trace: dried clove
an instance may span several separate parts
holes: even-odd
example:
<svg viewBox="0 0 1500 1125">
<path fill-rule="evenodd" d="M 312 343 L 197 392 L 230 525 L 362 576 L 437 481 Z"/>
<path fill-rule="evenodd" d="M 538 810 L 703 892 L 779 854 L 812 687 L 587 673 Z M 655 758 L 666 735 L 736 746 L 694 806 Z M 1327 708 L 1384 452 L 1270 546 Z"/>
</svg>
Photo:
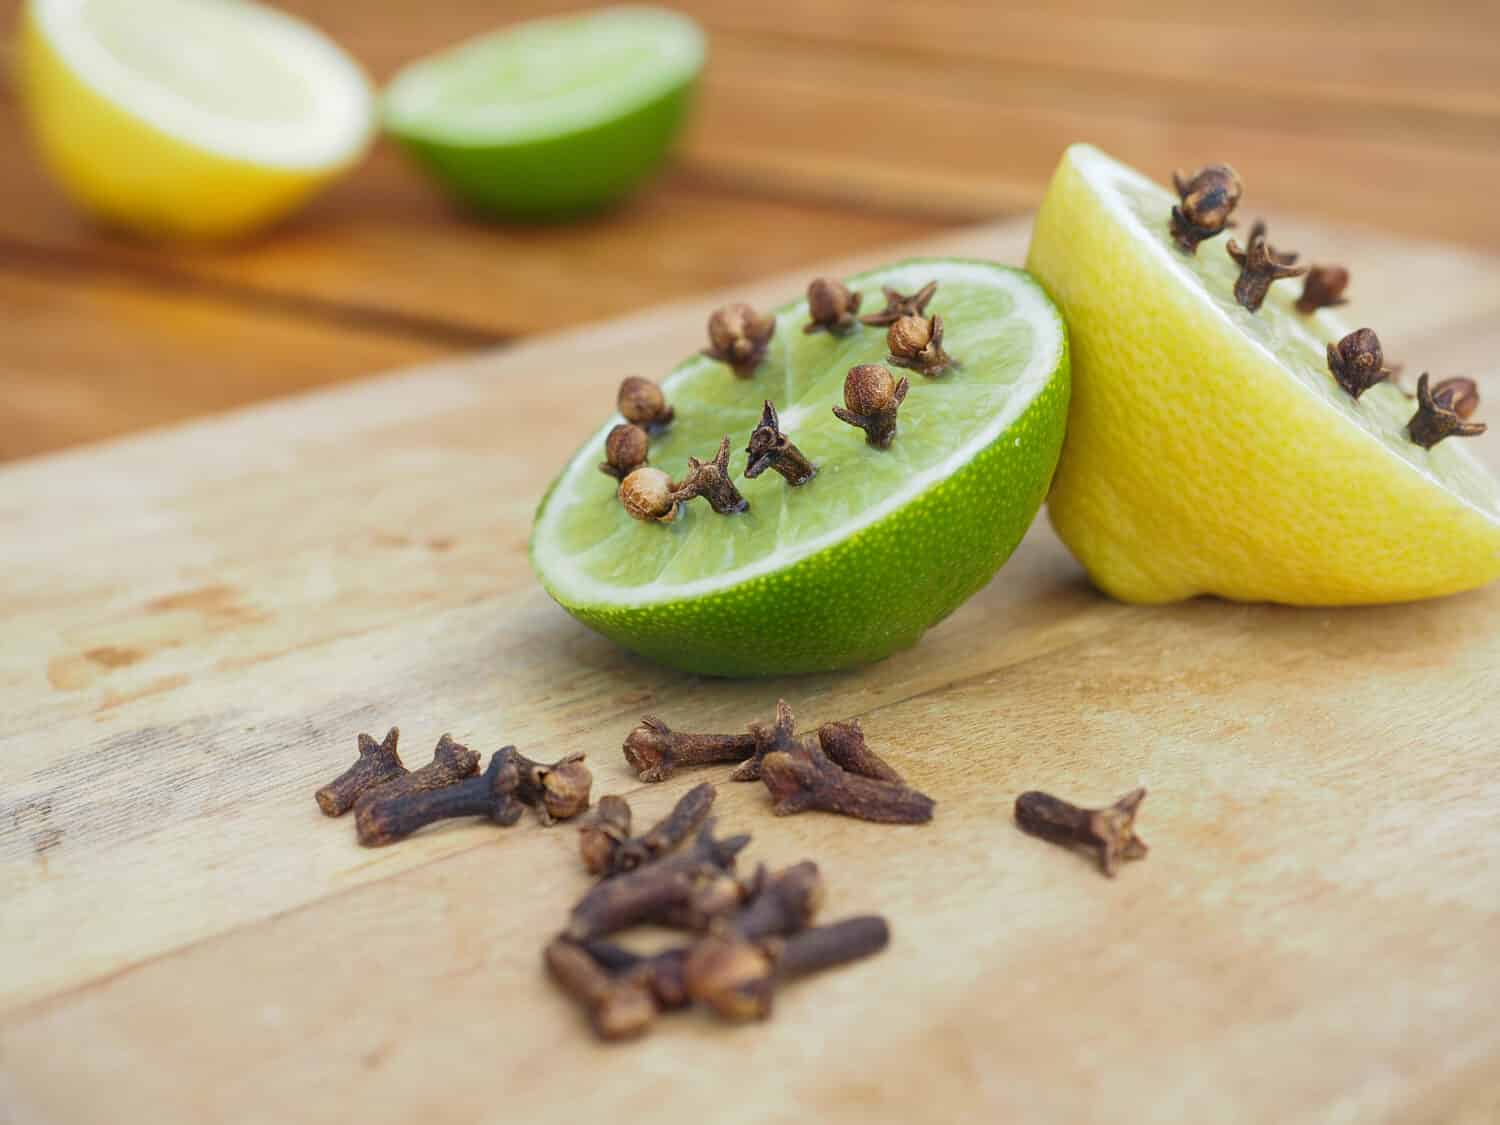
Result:
<svg viewBox="0 0 1500 1125">
<path fill-rule="evenodd" d="M 761 777 L 775 801 L 773 810 L 777 816 L 792 815 L 810 810 L 821 810 L 875 822 L 908 824 L 925 823 L 932 818 L 935 803 L 930 797 L 906 786 L 850 773 L 834 763 L 813 740 L 804 740 L 792 751 L 777 750 L 766 755 L 760 765 Z"/>
<path fill-rule="evenodd" d="M 1437 385 L 1443 392 L 1441 396 L 1429 384 L 1429 374 L 1425 372 L 1418 378 L 1417 391 L 1418 408 L 1406 427 L 1412 441 L 1425 449 L 1431 449 L 1449 436 L 1468 437 L 1477 436 L 1487 431 L 1486 423 L 1467 421 L 1478 403 L 1477 391 L 1471 380 L 1446 380 Z"/>
<path fill-rule="evenodd" d="M 621 483 L 617 495 L 626 512 L 633 518 L 645 522 L 670 522 L 676 518 L 679 506 L 669 474 L 657 468 L 643 467 L 631 471 Z"/>
<path fill-rule="evenodd" d="M 632 812 L 628 802 L 622 796 L 606 795 L 596 803 L 593 815 L 579 830 L 579 850 L 585 869 L 591 874 L 599 875 L 612 873 L 615 863 L 615 857 L 624 843 L 630 839 Z"/>
<path fill-rule="evenodd" d="M 825 893 L 824 881 L 815 862 L 803 861 L 768 877 L 762 867 L 750 885 L 747 904 L 735 914 L 720 919 L 716 928 L 719 933 L 733 935 L 743 940 L 757 941 L 774 936 L 784 936 L 801 930 L 808 926 L 822 904 Z"/>
<path fill-rule="evenodd" d="M 777 411 L 772 401 L 765 399 L 762 417 L 750 436 L 746 451 L 748 458 L 745 474 L 746 479 L 755 479 L 768 469 L 776 471 L 792 486 L 799 486 L 812 479 L 816 472 L 814 465 L 780 429 Z"/>
<path fill-rule="evenodd" d="M 377 743 L 367 734 L 358 734 L 358 758 L 354 764 L 332 781 L 318 789 L 315 794 L 316 802 L 324 814 L 331 817 L 340 816 L 354 806 L 360 796 L 372 788 L 405 775 L 407 771 L 398 754 L 399 729 L 392 726 L 382 742 Z"/>
<path fill-rule="evenodd" d="M 576 943 L 560 938 L 548 945 L 544 953 L 544 961 L 552 977 L 564 991 L 584 1008 L 594 1032 L 603 1040 L 616 1040 L 638 1036 L 649 1030 L 657 1014 L 657 1003 L 646 979 L 636 974 L 614 974 L 599 963 L 591 953 Z"/>
<path fill-rule="evenodd" d="M 1431 393 L 1433 401 L 1439 408 L 1451 411 L 1461 419 L 1469 419 L 1479 406 L 1478 384 L 1472 379 L 1460 376 L 1446 379 L 1433 384 Z"/>
<path fill-rule="evenodd" d="M 833 407 L 833 412 L 841 421 L 864 430 L 867 435 L 867 443 L 876 448 L 888 449 L 896 433 L 897 412 L 909 389 L 909 382 L 904 376 L 898 381 L 886 367 L 870 364 L 853 366 L 847 374 L 844 386 L 845 407 Z"/>
<path fill-rule="evenodd" d="M 913 294 L 905 295 L 890 287 L 883 286 L 882 289 L 887 305 L 877 313 L 869 314 L 859 318 L 862 323 L 869 326 L 889 326 L 903 317 L 924 315 L 925 309 L 937 291 L 938 284 L 935 280 L 927 284 Z"/>
<path fill-rule="evenodd" d="M 519 777 L 515 762 L 502 750 L 493 754 L 485 773 L 438 789 L 412 794 L 403 794 L 359 803 L 356 809 L 356 825 L 359 842 L 366 846 L 384 845 L 406 837 L 420 828 L 441 820 L 462 817 L 484 817 L 502 826 L 513 825 L 522 815 L 523 805 L 515 795 Z"/>
<path fill-rule="evenodd" d="M 533 808 L 543 825 L 550 825 L 556 820 L 571 819 L 589 808 L 592 775 L 585 762 L 586 755 L 581 752 L 572 753 L 550 764 L 536 762 L 522 755 L 512 745 L 497 751 L 495 757 L 502 757 L 515 772 L 514 798 L 522 804 Z"/>
<path fill-rule="evenodd" d="M 671 777 L 677 768 L 742 761 L 755 753 L 757 744 L 753 733 L 731 735 L 678 733 L 672 730 L 657 716 L 645 716 L 626 738 L 623 745 L 624 756 L 643 782 L 661 782 Z"/>
<path fill-rule="evenodd" d="M 688 475 L 681 484 L 674 486 L 670 498 L 681 504 L 700 496 L 704 497 L 715 512 L 726 515 L 742 512 L 748 509 L 748 503 L 739 492 L 730 477 L 728 467 L 730 440 L 725 436 L 714 459 L 706 462 L 694 457 L 688 458 Z"/>
<path fill-rule="evenodd" d="M 737 377 L 750 378 L 764 357 L 776 327 L 775 316 L 761 316 L 747 303 L 731 303 L 715 311 L 708 321 L 709 348 L 703 350 L 702 354 L 710 358 L 728 364 Z"/>
<path fill-rule="evenodd" d="M 647 955 L 638 954 L 613 942 L 597 940 L 588 942 L 584 946 L 597 963 L 612 973 L 646 984 L 660 1010 L 674 1010 L 686 1007 L 692 1002 L 687 990 L 685 975 L 686 961 L 693 947 L 687 944 Z"/>
<path fill-rule="evenodd" d="M 818 742 L 825 754 L 840 767 L 849 772 L 873 779 L 901 785 L 905 784 L 903 777 L 881 757 L 868 748 L 859 720 L 850 721 L 825 723 L 817 731 Z"/>
<path fill-rule="evenodd" d="M 1273 282 L 1300 276 L 1307 273 L 1307 268 L 1294 266 L 1298 256 L 1294 253 L 1278 254 L 1267 242 L 1265 222 L 1257 220 L 1254 224 L 1246 247 L 1242 249 L 1236 240 L 1230 239 L 1226 247 L 1228 254 L 1242 269 L 1234 288 L 1234 295 L 1237 302 L 1252 313 L 1259 310 Z"/>
<path fill-rule="evenodd" d="M 1379 338 L 1371 328 L 1360 328 L 1338 341 L 1327 345 L 1327 365 L 1339 385 L 1356 400 L 1372 386 L 1389 378 L 1393 372 L 1384 366 L 1383 353 Z"/>
<path fill-rule="evenodd" d="M 1029 791 L 1016 798 L 1015 813 L 1017 824 L 1024 832 L 1061 844 L 1082 846 L 1096 853 L 1102 870 L 1107 876 L 1114 877 L 1120 861 L 1145 858 L 1148 846 L 1134 832 L 1134 822 L 1138 809 L 1147 794 L 1146 788 L 1137 788 L 1107 807 L 1100 809 L 1085 809 L 1043 792 Z"/>
<path fill-rule="evenodd" d="M 847 287 L 837 280 L 820 277 L 810 283 L 807 289 L 807 299 L 810 321 L 804 327 L 804 333 L 811 334 L 822 331 L 841 336 L 856 329 L 858 323 L 856 316 L 862 302 L 862 294 L 850 291 Z"/>
<path fill-rule="evenodd" d="M 647 432 L 639 426 L 631 423 L 623 423 L 613 427 L 605 439 L 605 461 L 598 466 L 602 472 L 621 481 L 636 469 L 644 466 L 648 458 L 650 441 Z"/>
<path fill-rule="evenodd" d="M 480 754 L 454 741 L 449 734 L 443 734 L 436 745 L 432 761 L 427 765 L 383 783 L 363 793 L 356 803 L 356 807 L 369 801 L 413 794 L 439 789 L 472 776 L 478 772 Z"/>
<path fill-rule="evenodd" d="M 1172 235 L 1179 248 L 1189 254 L 1195 254 L 1198 244 L 1223 232 L 1230 224 L 1230 218 L 1241 197 L 1242 185 L 1237 173 L 1227 164 L 1208 165 L 1189 178 L 1178 172 L 1173 172 L 1173 183 L 1181 201 L 1172 209 L 1170 226 Z"/>
<path fill-rule="evenodd" d="M 635 424 L 650 434 L 656 434 L 672 422 L 676 412 L 667 404 L 660 386 L 650 380 L 637 376 L 630 376 L 623 380 L 617 393 L 617 409 L 627 422 Z"/>
<path fill-rule="evenodd" d="M 888 331 L 887 341 L 889 352 L 888 360 L 894 365 L 916 371 L 929 378 L 937 378 L 956 363 L 942 348 L 943 322 L 941 317 L 936 315 L 928 319 L 917 316 L 902 317 L 892 323 Z"/>
<path fill-rule="evenodd" d="M 713 820 L 706 821 L 689 851 L 661 859 L 597 884 L 574 906 L 566 935 L 577 941 L 589 941 L 637 924 L 671 918 L 674 913 L 691 909 L 695 895 L 720 901 L 720 880 L 733 871 L 736 855 L 750 842 L 745 834 L 716 841 L 713 835 Z"/>
<path fill-rule="evenodd" d="M 717 795 L 713 784 L 701 783 L 682 796 L 667 815 L 643 835 L 634 838 L 630 836 L 631 810 L 623 798 L 612 796 L 602 798 L 598 805 L 594 821 L 580 829 L 580 850 L 586 869 L 592 874 L 608 877 L 636 869 L 672 851 L 691 836 L 708 816 Z"/>
<path fill-rule="evenodd" d="M 760 765 L 766 755 L 774 751 L 795 749 L 798 744 L 794 734 L 795 720 L 789 704 L 783 699 L 777 700 L 774 722 L 769 724 L 758 722 L 751 724 L 749 729 L 753 742 L 754 754 L 746 759 L 730 776 L 730 781 L 741 782 L 760 780 Z"/>
<path fill-rule="evenodd" d="M 711 936 L 693 948 L 685 970 L 688 994 L 726 1019 L 737 1021 L 764 1019 L 771 1013 L 774 991 L 780 982 L 867 957 L 884 949 L 890 940 L 887 921 L 877 916 L 863 916 L 805 930 L 785 938 L 770 938 L 756 944 L 731 936 Z"/>
<path fill-rule="evenodd" d="M 1349 271 L 1343 267 L 1314 265 L 1307 272 L 1302 293 L 1295 303 L 1297 311 L 1307 316 L 1323 308 L 1336 307 L 1348 303 L 1343 295 L 1349 282 Z"/>
</svg>

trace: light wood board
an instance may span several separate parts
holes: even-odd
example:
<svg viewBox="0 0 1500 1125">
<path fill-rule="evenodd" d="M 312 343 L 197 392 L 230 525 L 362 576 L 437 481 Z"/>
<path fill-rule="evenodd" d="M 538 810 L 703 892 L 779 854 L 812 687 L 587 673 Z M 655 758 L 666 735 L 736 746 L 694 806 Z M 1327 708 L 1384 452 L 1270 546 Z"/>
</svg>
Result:
<svg viewBox="0 0 1500 1125">
<path fill-rule="evenodd" d="M 0 1120 L 217 1122 L 942 1120 L 1493 1121 L 1500 1113 L 1500 751 L 1494 674 L 1500 653 L 1500 589 L 1414 606 L 1328 612 L 1199 602 L 1161 609 L 1118 605 L 1094 593 L 1042 520 L 997 580 L 916 648 L 862 672 L 779 682 L 717 682 L 677 675 L 631 657 L 570 621 L 532 580 L 524 549 L 541 489 L 606 407 L 623 372 L 657 372 L 695 346 L 714 294 L 511 350 L 0 469 Z M 819 860 L 831 890 L 825 914 L 887 913 L 895 938 L 884 957 L 787 990 L 770 1024 L 731 1030 L 695 1013 L 669 1018 L 645 1043 L 601 1048 L 541 976 L 540 949 L 584 886 L 572 830 L 449 824 L 382 851 L 357 848 L 350 823 L 323 819 L 310 793 L 352 758 L 356 733 L 400 725 L 411 765 L 446 731 L 486 752 L 509 741 L 538 756 L 587 750 L 599 793 L 625 792 L 648 819 L 713 770 L 643 788 L 621 760 L 619 740 L 646 709 L 687 727 L 732 729 L 767 713 L 781 694 L 807 723 L 858 715 L 874 743 L 940 802 L 933 826 L 895 829 L 817 815 L 775 820 L 760 786 L 722 786 L 718 810 L 726 827 L 754 832 L 751 861 Z M 1379 328 L 1391 357 L 1442 373 L 1484 373 L 1500 341 L 1500 262 L 1463 251 L 1280 222 L 1281 242 L 1355 265 L 1358 319 Z M 1141 781 L 1152 788 L 1139 825 L 1153 852 L 1109 883 L 1079 857 L 1018 834 L 1009 817 L 1015 794 L 1032 786 L 1102 801 Z M 1026 228 L 1010 223 L 919 248 L 1020 260 Z M 801 277 L 747 288 L 753 301 L 785 294 Z"/>
</svg>

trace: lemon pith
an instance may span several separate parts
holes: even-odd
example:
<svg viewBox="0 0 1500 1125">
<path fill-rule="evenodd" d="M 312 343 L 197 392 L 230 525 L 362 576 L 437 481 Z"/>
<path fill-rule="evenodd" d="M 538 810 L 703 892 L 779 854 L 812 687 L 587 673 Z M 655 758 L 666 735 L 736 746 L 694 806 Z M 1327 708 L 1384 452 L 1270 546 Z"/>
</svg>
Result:
<svg viewBox="0 0 1500 1125">
<path fill-rule="evenodd" d="M 678 418 L 652 448 L 650 462 L 680 478 L 687 454 L 708 456 L 724 432 L 735 445 L 730 471 L 751 509 L 740 516 L 718 516 L 699 501 L 669 525 L 636 523 L 621 512 L 611 481 L 596 469 L 611 417 L 579 452 L 543 500 L 532 540 L 532 561 L 548 592 L 575 617 L 624 645 L 675 667 L 721 675 L 769 675 L 830 669 L 869 662 L 912 643 L 987 581 L 1015 547 L 1041 504 L 1060 445 L 1068 391 L 1066 338 L 1055 310 L 1025 274 L 989 263 L 910 262 L 849 280 L 878 306 L 881 283 L 910 292 L 935 276 L 941 284 L 930 311 L 953 317 L 944 346 L 965 365 L 951 376 L 929 381 L 914 375 L 891 451 L 871 450 L 860 432 L 832 418 L 848 366 L 885 358 L 885 330 L 866 327 L 848 339 L 803 335 L 805 301 L 781 309 L 769 360 L 753 379 L 737 380 L 721 365 L 698 358 L 681 365 L 663 385 Z M 813 481 L 794 490 L 773 472 L 747 482 L 742 449 L 767 397 L 781 406 L 783 427 L 819 468 Z"/>
<path fill-rule="evenodd" d="M 232 38 L 239 23 L 251 24 L 241 43 L 219 43 L 206 49 L 242 59 L 235 76 L 247 86 L 236 95 L 247 106 L 266 100 L 282 113 L 237 114 L 224 103 L 195 104 L 192 75 L 150 74 L 152 64 L 168 70 L 177 59 L 169 50 L 160 57 L 138 50 L 129 26 L 109 17 L 120 13 L 97 0 L 29 0 L 22 12 L 18 74 L 30 128 L 46 167 L 75 204 L 107 222 L 142 234 L 221 238 L 254 229 L 288 212 L 360 156 L 369 140 L 373 115 L 371 94 L 357 68 L 335 46 L 307 27 L 254 4 L 228 4 L 194 13 L 219 12 L 230 26 L 218 33 Z M 288 105 L 287 88 L 298 67 L 314 70 L 303 107 Z M 153 4 L 161 25 L 182 0 L 152 0 L 145 11 L 131 8 L 130 19 L 151 26 Z M 257 83 L 280 84 L 282 101 L 258 87 Z"/>
<path fill-rule="evenodd" d="M 1207 593 L 1238 600 L 1320 605 L 1393 602 L 1476 588 L 1500 574 L 1500 486 L 1456 439 L 1425 451 L 1406 440 L 1404 427 L 1415 406 L 1394 385 L 1378 384 L 1356 402 L 1339 389 L 1324 365 L 1323 346 L 1350 331 L 1343 319 L 1325 309 L 1309 319 L 1292 310 L 1297 284 L 1278 284 L 1258 315 L 1238 308 L 1228 294 L 1236 271 L 1219 238 L 1201 244 L 1194 259 L 1175 250 L 1166 232 L 1173 195 L 1087 145 L 1066 152 L 1038 215 L 1027 264 L 1064 311 L 1073 349 L 1074 390 L 1067 438 L 1048 506 L 1053 525 L 1099 587 L 1122 600 L 1155 604 Z"/>
</svg>

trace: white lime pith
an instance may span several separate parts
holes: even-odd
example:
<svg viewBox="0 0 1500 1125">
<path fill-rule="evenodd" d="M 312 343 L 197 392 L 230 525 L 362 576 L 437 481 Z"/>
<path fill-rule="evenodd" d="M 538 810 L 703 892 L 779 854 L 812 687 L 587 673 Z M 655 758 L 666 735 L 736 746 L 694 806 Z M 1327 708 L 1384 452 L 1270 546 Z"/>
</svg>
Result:
<svg viewBox="0 0 1500 1125">
<path fill-rule="evenodd" d="M 1327 367 L 1325 346 L 1351 331 L 1347 321 L 1327 309 L 1307 317 L 1292 308 L 1301 283 L 1278 282 L 1258 314 L 1238 307 L 1231 294 L 1238 271 L 1220 237 L 1201 244 L 1193 257 L 1178 251 L 1167 233 L 1173 194 L 1087 145 L 1066 152 L 1039 213 L 1027 263 L 1067 317 L 1073 353 L 1074 390 L 1065 447 L 1048 513 L 1061 537 L 1104 591 L 1130 602 L 1164 602 L 1207 593 L 1239 600 L 1328 605 L 1412 600 L 1474 588 L 1500 575 L 1500 484 L 1457 438 L 1424 451 L 1405 432 L 1416 405 L 1392 383 L 1377 384 L 1356 401 L 1337 385 Z"/>
<path fill-rule="evenodd" d="M 726 434 L 733 444 L 732 477 L 751 507 L 742 515 L 720 516 L 698 501 L 670 525 L 629 520 L 614 497 L 615 483 L 598 471 L 605 435 L 620 417 L 610 417 L 561 474 L 541 506 L 532 540 L 533 563 L 548 590 L 570 613 L 625 645 L 675 666 L 712 674 L 765 675 L 842 667 L 868 662 L 908 645 L 985 583 L 1012 551 L 1041 504 L 1060 446 L 1068 392 L 1068 351 L 1061 319 L 1038 286 L 1024 273 L 987 263 L 937 260 L 904 263 L 848 280 L 878 310 L 882 284 L 909 293 L 936 279 L 938 292 L 927 311 L 945 318 L 945 347 L 960 364 L 935 381 L 914 374 L 890 451 L 871 449 L 861 432 L 833 418 L 849 366 L 886 360 L 886 329 L 864 326 L 849 337 L 803 334 L 807 308 L 802 300 L 781 310 L 766 361 L 751 379 L 737 379 L 722 365 L 701 357 L 686 361 L 663 382 L 676 419 L 651 447 L 651 463 L 681 479 L 688 455 L 708 458 Z M 777 402 L 783 428 L 818 468 L 812 482 L 794 489 L 773 472 L 745 481 L 743 448 L 767 398 Z"/>
</svg>

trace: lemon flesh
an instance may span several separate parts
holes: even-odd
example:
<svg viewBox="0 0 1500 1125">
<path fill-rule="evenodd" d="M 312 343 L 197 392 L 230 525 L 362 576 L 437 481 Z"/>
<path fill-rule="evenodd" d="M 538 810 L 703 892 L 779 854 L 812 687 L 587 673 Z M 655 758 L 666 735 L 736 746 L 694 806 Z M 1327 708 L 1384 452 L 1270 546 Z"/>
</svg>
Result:
<svg viewBox="0 0 1500 1125">
<path fill-rule="evenodd" d="M 49 171 L 77 205 L 110 224 L 148 235 L 219 237 L 244 233 L 282 216 L 363 154 L 373 130 L 373 96 L 360 70 L 341 49 L 309 26 L 248 0 L 134 0 L 127 5 L 110 0 L 28 0 L 22 18 L 19 79 L 31 129 Z"/>
<path fill-rule="evenodd" d="M 472 207 L 505 216 L 557 219 L 600 208 L 628 193 L 659 166 L 685 119 L 705 54 L 704 34 L 690 18 L 661 8 L 622 6 L 559 18 L 532 21 L 480 37 L 407 67 L 394 78 L 383 97 L 383 120 L 390 133 L 453 194 Z"/>
<path fill-rule="evenodd" d="M 1277 283 L 1257 315 L 1238 307 L 1231 292 L 1238 271 L 1219 237 L 1186 256 L 1171 243 L 1167 221 L 1176 196 L 1089 146 L 1075 145 L 1063 156 L 1039 213 L 1027 264 L 1064 311 L 1073 350 L 1074 389 L 1065 447 L 1048 507 L 1053 526 L 1101 589 L 1122 600 L 1156 604 L 1208 593 L 1238 600 L 1318 605 L 1395 602 L 1446 594 L 1479 586 L 1500 575 L 1500 485 L 1458 438 L 1425 451 L 1408 440 L 1405 429 L 1416 405 L 1389 382 L 1374 386 L 1356 402 L 1339 387 L 1327 369 L 1325 347 L 1351 328 L 1328 309 L 1307 317 L 1293 310 L 1300 283 Z"/>
<path fill-rule="evenodd" d="M 674 523 L 643 523 L 629 518 L 616 498 L 616 483 L 597 469 L 612 416 L 564 469 L 539 509 L 531 545 L 533 565 L 549 593 L 575 617 L 627 647 L 684 670 L 721 675 L 766 675 L 815 671 L 868 663 L 912 643 L 988 581 L 1017 545 L 1042 502 L 1060 450 L 1068 396 L 1068 351 L 1062 320 L 1039 286 L 1023 272 L 985 262 L 911 261 L 850 279 L 849 286 L 865 294 L 865 312 L 882 307 L 881 285 L 909 293 L 936 279 L 940 286 L 926 312 L 944 317 L 944 347 L 960 365 L 935 381 L 913 374 L 891 449 L 878 451 L 832 413 L 850 365 L 886 361 L 886 329 L 866 326 L 846 337 L 802 333 L 808 312 L 804 300 L 780 310 L 767 358 L 751 379 L 738 379 L 723 365 L 702 357 L 687 360 L 663 381 L 664 392 L 677 417 L 651 445 L 650 463 L 681 480 L 689 455 L 710 459 L 726 434 L 732 441 L 731 474 L 750 510 L 721 516 L 700 499 L 684 507 Z M 777 403 L 782 428 L 818 468 L 812 481 L 794 489 L 772 471 L 746 481 L 744 447 L 767 398 Z"/>
</svg>

